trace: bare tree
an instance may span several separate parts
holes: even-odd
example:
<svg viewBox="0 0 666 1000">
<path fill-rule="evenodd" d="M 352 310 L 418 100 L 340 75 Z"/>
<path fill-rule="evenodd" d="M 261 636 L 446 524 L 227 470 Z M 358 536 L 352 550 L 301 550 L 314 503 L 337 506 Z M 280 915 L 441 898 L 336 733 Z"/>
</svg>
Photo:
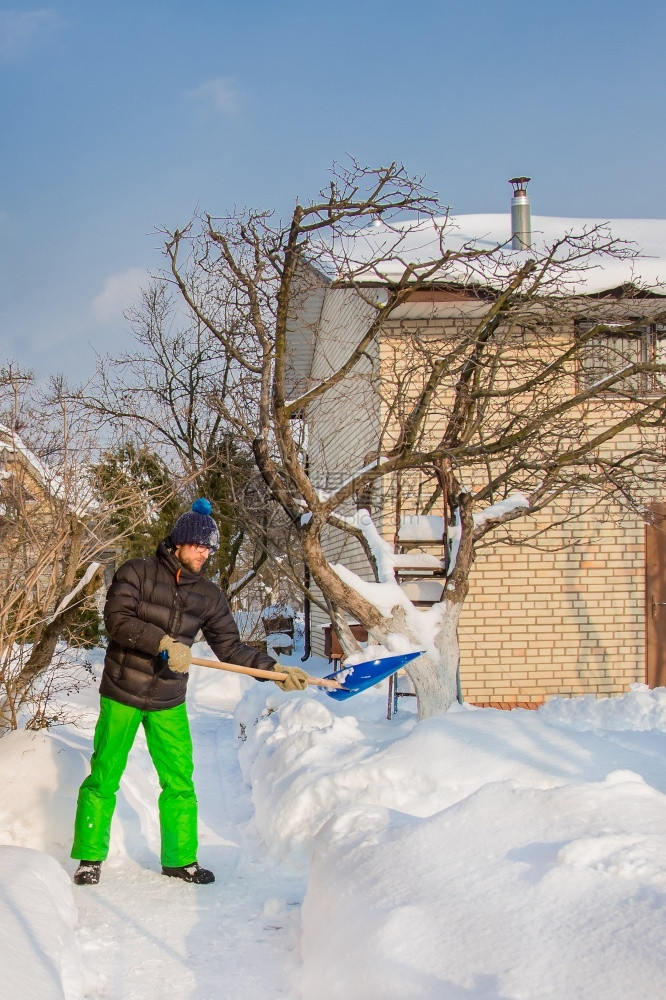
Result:
<svg viewBox="0 0 666 1000">
<path fill-rule="evenodd" d="M 95 603 L 104 572 L 104 564 L 114 558 L 114 549 L 122 535 L 114 519 L 115 507 L 102 501 L 93 469 L 100 453 L 86 414 L 72 404 L 70 391 L 57 379 L 43 391 L 36 390 L 31 375 L 11 368 L 0 371 L 0 716 L 0 730 L 26 725 L 34 728 L 52 724 L 57 718 L 56 695 L 81 682 L 86 672 L 66 649 L 94 645 L 99 638 L 99 610 Z M 117 502 L 127 512 L 126 531 L 147 515 L 151 502 L 156 509 L 168 498 L 168 488 L 151 492 L 133 488 L 118 489 Z"/>
<path fill-rule="evenodd" d="M 118 460 L 129 453 L 143 456 L 144 462 L 168 471 L 175 491 L 180 494 L 182 510 L 199 494 L 212 501 L 220 528 L 220 547 L 207 570 L 232 595 L 252 583 L 274 547 L 273 537 L 278 530 L 275 511 L 270 512 L 266 489 L 255 467 L 251 451 L 224 419 L 224 408 L 213 404 L 242 389 L 238 382 L 236 360 L 220 351 L 219 343 L 204 323 L 180 312 L 168 285 L 157 281 L 142 292 L 140 303 L 125 313 L 136 339 L 137 349 L 120 357 L 100 359 L 96 376 L 78 395 L 84 406 L 98 417 L 99 425 L 111 437 L 105 459 L 109 471 L 116 467 Z"/>
<path fill-rule="evenodd" d="M 457 626 L 476 550 L 493 537 L 506 538 L 510 524 L 551 510 L 550 524 L 572 515 L 580 499 L 594 505 L 612 501 L 640 511 L 652 489 L 666 478 L 663 432 L 666 403 L 663 359 L 659 350 L 647 354 L 634 351 L 639 329 L 662 322 L 660 303 L 632 289 L 619 289 L 614 300 L 582 298 L 577 292 L 589 269 L 636 255 L 602 226 L 564 235 L 550 245 L 519 253 L 502 246 L 455 243 L 446 211 L 396 164 L 385 168 L 338 170 L 316 201 L 295 206 L 289 225 L 282 227 L 261 211 L 220 219 L 206 215 L 166 235 L 166 251 L 173 279 L 196 325 L 213 336 L 226 366 L 221 391 L 208 397 L 225 424 L 251 452 L 272 499 L 282 508 L 348 653 L 358 648 L 344 620 L 349 614 L 365 625 L 375 641 L 390 644 L 398 634 L 427 650 L 409 669 L 418 694 L 420 716 L 443 712 L 456 697 Z M 395 585 L 392 560 L 370 524 L 349 514 L 359 499 L 403 477 L 411 477 L 445 514 L 446 582 L 440 603 L 426 612 L 413 607 Z M 305 429 L 327 405 L 343 419 L 351 411 L 362 421 L 359 399 L 372 397 L 376 416 L 375 447 L 324 492 L 309 461 Z M 473 307 L 450 335 L 426 324 L 409 330 L 399 323 L 400 308 L 428 288 L 461 295 Z M 374 592 L 353 575 L 330 565 L 322 539 L 333 524 L 363 538 L 382 588 Z M 357 319 L 341 318 L 325 344 L 322 319 L 308 310 L 318 271 L 326 294 L 344 293 Z M 291 397 L 299 323 L 328 362 L 317 377 L 305 378 Z M 601 345 L 616 355 L 599 365 Z"/>
</svg>

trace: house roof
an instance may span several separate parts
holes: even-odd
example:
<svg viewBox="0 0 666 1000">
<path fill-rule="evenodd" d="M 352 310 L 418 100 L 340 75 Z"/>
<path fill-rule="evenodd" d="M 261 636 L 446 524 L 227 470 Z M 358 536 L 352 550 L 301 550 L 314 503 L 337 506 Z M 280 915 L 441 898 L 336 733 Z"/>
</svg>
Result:
<svg viewBox="0 0 666 1000">
<path fill-rule="evenodd" d="M 23 442 L 19 435 L 4 425 L 0 424 L 0 453 L 6 453 L 10 461 L 17 461 L 29 470 L 30 475 L 41 487 L 48 483 L 49 477 L 45 467 Z M 11 474 L 6 470 L 3 477 Z"/>
<path fill-rule="evenodd" d="M 499 257 L 455 260 L 441 271 L 430 276 L 431 281 L 493 286 L 499 279 L 514 271 L 533 251 L 511 249 L 510 216 L 506 213 L 452 216 L 434 219 L 384 223 L 380 219 L 341 244 L 341 251 L 362 270 L 357 279 L 371 283 L 399 280 L 407 265 L 425 264 L 441 256 L 441 249 L 454 251 L 503 249 Z M 581 240 L 575 245 L 582 247 L 599 233 L 603 242 L 607 236 L 622 242 L 622 256 L 601 252 L 582 259 L 576 266 L 567 267 L 566 292 L 570 294 L 595 294 L 627 285 L 635 285 L 666 296 L 666 219 L 599 219 L 532 216 L 532 243 L 536 252 L 543 251 L 565 236 L 570 236 L 570 242 L 559 251 L 558 259 L 564 262 L 571 252 L 572 240 Z"/>
<path fill-rule="evenodd" d="M 0 424 L 0 479 L 7 479 L 14 475 L 17 467 L 27 472 L 27 479 L 54 498 L 65 502 L 68 508 L 79 517 L 83 517 L 97 507 L 93 489 L 85 469 L 70 468 L 66 482 L 60 473 L 42 462 L 26 445 L 17 433 L 4 425 Z"/>
</svg>

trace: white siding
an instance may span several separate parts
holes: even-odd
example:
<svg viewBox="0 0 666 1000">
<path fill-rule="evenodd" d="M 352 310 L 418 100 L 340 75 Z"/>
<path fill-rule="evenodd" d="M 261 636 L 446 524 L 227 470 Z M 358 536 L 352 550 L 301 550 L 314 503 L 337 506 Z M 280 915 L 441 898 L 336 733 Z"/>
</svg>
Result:
<svg viewBox="0 0 666 1000">
<path fill-rule="evenodd" d="M 321 314 L 327 287 L 327 280 L 313 268 L 307 267 L 300 270 L 294 282 L 294 292 L 287 324 L 287 349 L 285 390 L 287 399 L 297 398 L 311 387 L 311 375 L 315 346 Z"/>
</svg>

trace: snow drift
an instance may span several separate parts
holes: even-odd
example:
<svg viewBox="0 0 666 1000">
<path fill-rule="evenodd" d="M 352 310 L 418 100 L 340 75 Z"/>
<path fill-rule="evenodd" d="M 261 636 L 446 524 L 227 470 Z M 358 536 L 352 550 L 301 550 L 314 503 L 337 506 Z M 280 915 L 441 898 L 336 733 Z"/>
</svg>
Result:
<svg viewBox="0 0 666 1000">
<path fill-rule="evenodd" d="M 539 712 L 461 709 L 414 725 L 404 719 L 390 737 L 388 724 L 369 724 L 303 698 L 271 699 L 264 715 L 258 715 L 254 691 L 236 709 L 237 720 L 258 717 L 240 754 L 246 778 L 252 785 L 257 827 L 275 855 L 308 867 L 308 886 L 302 909 L 302 968 L 297 980 L 303 1000 L 440 999 L 445 997 L 504 998 L 658 998 L 666 991 L 666 968 L 658 945 L 666 929 L 666 783 L 660 763 L 666 746 L 666 692 L 639 687 L 620 699 L 553 700 Z"/>
<path fill-rule="evenodd" d="M 97 697 L 94 688 L 80 694 L 81 724 L 45 733 L 14 733 L 0 740 L 0 927 L 3 961 L 0 996 L 66 1000 L 158 1000 L 166 982 L 178 1000 L 236 999 L 240 986 L 247 1000 L 413 1000 L 598 1000 L 660 1000 L 666 993 L 666 967 L 661 950 L 666 924 L 666 691 L 637 686 L 619 699 L 554 699 L 537 712 L 460 708 L 418 724 L 407 707 L 388 723 L 385 684 L 340 704 L 317 692 L 284 694 L 273 686 L 203 668 L 193 676 L 189 702 L 201 814 L 201 859 L 219 875 L 214 887 L 175 886 L 159 874 L 156 798 L 159 790 L 142 738 L 137 739 L 119 797 L 109 858 L 100 887 L 73 891 L 69 850 L 76 789 L 87 768 Z"/>
</svg>

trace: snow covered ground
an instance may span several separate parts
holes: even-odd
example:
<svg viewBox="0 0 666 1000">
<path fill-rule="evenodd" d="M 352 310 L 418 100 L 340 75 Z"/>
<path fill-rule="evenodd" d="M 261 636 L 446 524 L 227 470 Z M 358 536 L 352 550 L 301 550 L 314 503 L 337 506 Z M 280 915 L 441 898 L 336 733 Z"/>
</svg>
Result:
<svg viewBox="0 0 666 1000">
<path fill-rule="evenodd" d="M 69 849 L 76 791 L 86 772 L 98 696 L 94 687 L 78 695 L 79 724 L 39 733 L 16 732 L 0 739 L 0 999 L 153 1000 L 166 995 L 183 1000 L 334 1000 L 486 1000 L 512 997 L 516 1000 L 657 1000 L 666 996 L 666 962 L 661 951 L 666 929 L 666 690 L 637 689 L 618 699 L 553 700 L 537 712 L 456 708 L 443 717 L 418 723 L 401 701 L 399 716 L 386 721 L 386 684 L 340 703 L 322 693 L 282 694 L 274 685 L 193 667 L 189 704 L 194 737 L 201 816 L 201 862 L 216 870 L 213 886 L 189 886 L 159 875 L 156 780 L 142 738 L 135 745 L 120 793 L 110 855 L 98 887 L 73 887 Z"/>
</svg>

